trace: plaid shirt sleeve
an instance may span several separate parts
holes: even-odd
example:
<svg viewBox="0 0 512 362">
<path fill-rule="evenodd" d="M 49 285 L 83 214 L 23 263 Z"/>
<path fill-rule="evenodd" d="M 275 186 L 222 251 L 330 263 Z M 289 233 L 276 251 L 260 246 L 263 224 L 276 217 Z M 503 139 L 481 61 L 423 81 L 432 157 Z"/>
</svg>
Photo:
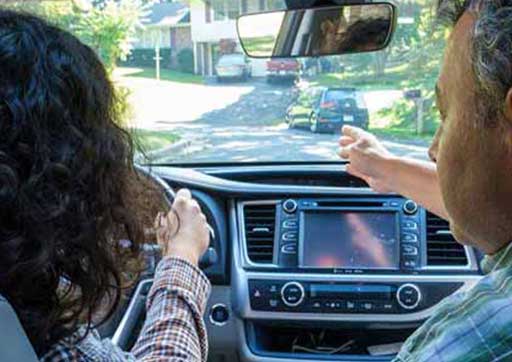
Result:
<svg viewBox="0 0 512 362">
<path fill-rule="evenodd" d="M 492 256 L 487 256 L 482 263 L 482 269 L 487 275 L 483 278 L 469 290 L 453 294 L 438 305 L 432 316 L 408 338 L 394 362 L 503 362 L 512 361 L 512 242 L 505 249 Z"/>
<path fill-rule="evenodd" d="M 203 317 L 210 288 L 209 281 L 199 269 L 188 262 L 177 258 L 165 258 L 159 264 L 155 273 L 154 283 L 148 295 L 147 306 L 147 315 L 145 323 L 140 335 L 132 351 L 137 360 L 146 362 L 159 360 L 174 361 L 206 361 L 208 351 L 206 329 L 203 321 Z"/>
</svg>

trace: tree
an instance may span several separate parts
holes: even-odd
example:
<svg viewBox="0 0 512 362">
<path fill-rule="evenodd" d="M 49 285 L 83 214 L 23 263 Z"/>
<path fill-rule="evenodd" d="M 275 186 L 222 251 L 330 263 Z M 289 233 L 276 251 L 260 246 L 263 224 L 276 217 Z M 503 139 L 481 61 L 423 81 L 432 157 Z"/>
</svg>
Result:
<svg viewBox="0 0 512 362">
<path fill-rule="evenodd" d="M 149 14 L 149 4 L 140 0 L 125 0 L 121 1 L 108 0 L 97 2 L 87 11 L 74 11 L 75 22 L 70 25 L 70 30 L 78 36 L 83 41 L 94 49 L 102 59 L 107 69 L 111 70 L 115 67 L 117 59 L 125 59 L 131 50 L 135 34 L 137 29 L 143 27 L 142 21 Z"/>
<path fill-rule="evenodd" d="M 71 32 L 96 51 L 110 72 L 114 69 L 117 59 L 124 59 L 132 49 L 132 45 L 137 29 L 143 27 L 143 23 L 149 12 L 149 8 L 155 0 L 69 0 L 65 1 L 59 0 L 32 1 L 19 0 L 9 2 L 6 6 L 10 8 L 31 12 L 47 19 L 58 26 Z"/>
</svg>

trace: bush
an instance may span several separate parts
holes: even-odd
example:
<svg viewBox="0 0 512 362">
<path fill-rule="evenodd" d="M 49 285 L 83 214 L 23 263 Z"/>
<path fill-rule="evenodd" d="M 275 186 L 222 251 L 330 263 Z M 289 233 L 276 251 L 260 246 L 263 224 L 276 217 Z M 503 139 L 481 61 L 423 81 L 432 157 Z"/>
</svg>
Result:
<svg viewBox="0 0 512 362">
<path fill-rule="evenodd" d="M 134 67 L 151 68 L 155 68 L 155 49 L 151 48 L 141 48 L 137 49 L 133 49 L 124 61 L 120 61 L 120 66 Z M 160 48 L 160 56 L 161 58 L 160 65 L 162 69 L 172 69 L 171 56 L 171 48 Z"/>
<path fill-rule="evenodd" d="M 417 115 L 417 111 L 415 103 L 409 100 L 402 99 L 395 102 L 392 107 L 378 111 L 378 117 L 383 118 L 389 118 L 392 122 L 385 128 L 392 130 L 394 129 L 409 130 L 411 134 L 415 134 L 416 130 Z M 434 100 L 433 93 L 429 92 L 425 98 L 423 118 L 424 125 L 423 130 L 423 135 L 434 135 L 439 124 L 439 115 Z"/>
<path fill-rule="evenodd" d="M 130 122 L 134 119 L 134 110 L 129 98 L 132 92 L 130 88 L 120 85 L 116 85 L 115 89 L 116 101 L 116 111 L 119 117 L 118 120 L 120 124 L 119 125 L 126 128 L 130 126 Z"/>
<path fill-rule="evenodd" d="M 193 50 L 189 48 L 187 48 L 180 51 L 177 56 L 179 70 L 183 72 L 190 73 L 194 73 L 194 57 Z"/>
</svg>

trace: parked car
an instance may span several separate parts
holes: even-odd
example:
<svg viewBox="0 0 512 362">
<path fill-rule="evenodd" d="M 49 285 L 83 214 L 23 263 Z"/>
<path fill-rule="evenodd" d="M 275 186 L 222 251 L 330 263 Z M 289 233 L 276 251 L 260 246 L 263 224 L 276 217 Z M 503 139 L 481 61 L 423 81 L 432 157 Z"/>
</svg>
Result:
<svg viewBox="0 0 512 362">
<path fill-rule="evenodd" d="M 267 83 L 273 83 L 281 81 L 288 81 L 295 82 L 299 77 L 301 65 L 296 59 L 291 58 L 289 59 L 272 59 L 267 62 Z"/>
<path fill-rule="evenodd" d="M 218 61 L 215 67 L 217 80 L 220 82 L 224 80 L 230 79 L 247 80 L 252 76 L 252 68 L 249 60 L 244 54 L 238 53 L 232 54 L 226 54 L 221 56 Z"/>
<path fill-rule="evenodd" d="M 310 129 L 313 132 L 334 132 L 340 129 L 344 124 L 354 125 L 366 129 L 368 128 L 369 118 L 368 110 L 362 94 L 354 88 L 330 87 L 310 87 L 300 93 L 298 98 L 288 109 L 286 115 L 286 121 L 290 128 L 298 127 Z"/>
</svg>

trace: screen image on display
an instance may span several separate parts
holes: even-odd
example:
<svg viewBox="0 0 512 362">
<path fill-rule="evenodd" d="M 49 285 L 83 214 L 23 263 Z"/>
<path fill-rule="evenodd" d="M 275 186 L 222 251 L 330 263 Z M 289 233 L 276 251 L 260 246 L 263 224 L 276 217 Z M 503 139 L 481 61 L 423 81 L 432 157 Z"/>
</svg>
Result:
<svg viewBox="0 0 512 362">
<path fill-rule="evenodd" d="M 384 269 L 399 269 L 399 246 L 397 234 L 397 215 L 393 212 L 364 212 L 316 211 L 303 213 L 303 228 L 301 232 L 301 244 L 300 267 L 309 268 Z"/>
</svg>

